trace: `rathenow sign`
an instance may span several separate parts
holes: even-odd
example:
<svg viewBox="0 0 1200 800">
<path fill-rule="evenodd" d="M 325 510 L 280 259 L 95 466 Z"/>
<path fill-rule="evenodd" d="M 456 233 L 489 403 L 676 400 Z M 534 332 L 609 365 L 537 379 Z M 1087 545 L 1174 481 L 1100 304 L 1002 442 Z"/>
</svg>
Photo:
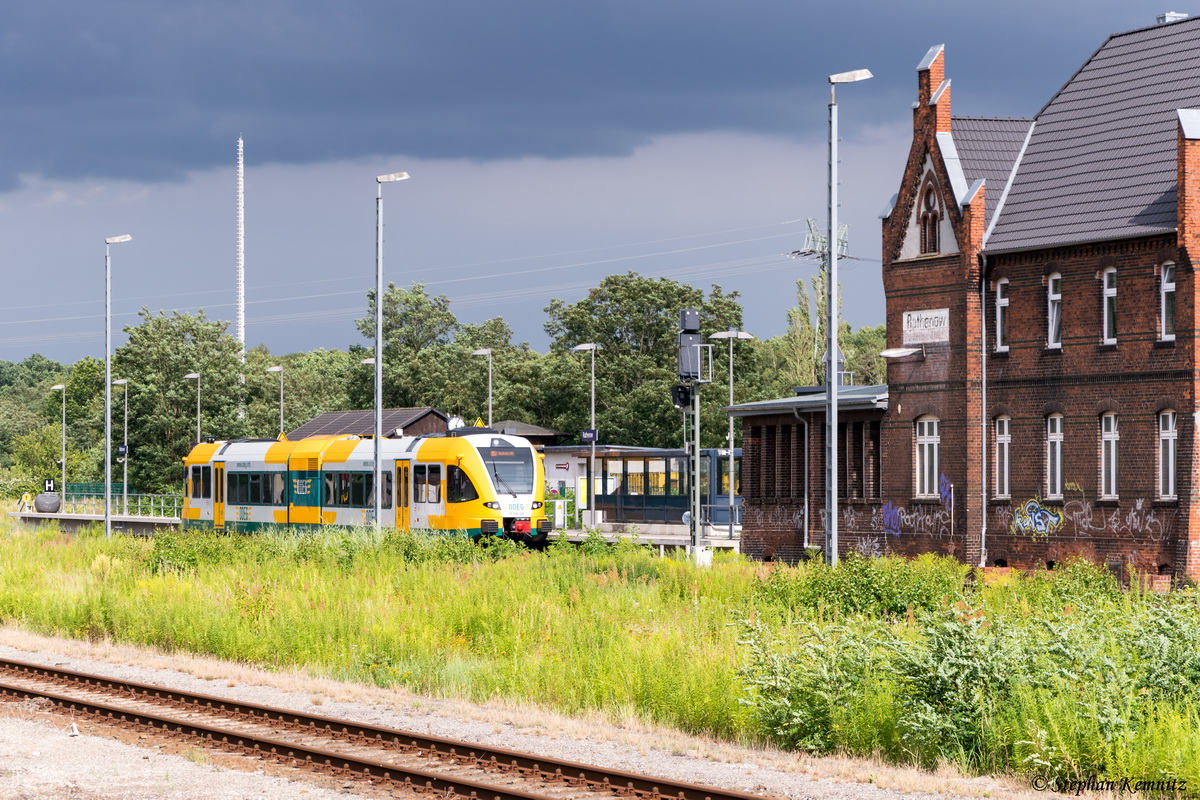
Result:
<svg viewBox="0 0 1200 800">
<path fill-rule="evenodd" d="M 949 308 L 912 311 L 903 312 L 903 345 L 945 342 L 949 342 Z"/>
</svg>

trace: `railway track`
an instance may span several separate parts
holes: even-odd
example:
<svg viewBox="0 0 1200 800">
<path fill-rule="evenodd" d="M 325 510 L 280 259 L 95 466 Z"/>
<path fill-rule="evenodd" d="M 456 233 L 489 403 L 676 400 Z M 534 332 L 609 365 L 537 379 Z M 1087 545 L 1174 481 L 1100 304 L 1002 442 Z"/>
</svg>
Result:
<svg viewBox="0 0 1200 800">
<path fill-rule="evenodd" d="M 469 800 L 596 800 L 601 794 L 651 800 L 764 800 L 761 796 L 643 775 L 410 732 L 105 677 L 0 658 L 0 697 L 17 700 L 42 698 L 66 711 L 87 714 L 102 724 L 145 729 L 185 739 L 191 743 L 339 776 L 383 789 L 435 792 L 442 797 Z"/>
</svg>

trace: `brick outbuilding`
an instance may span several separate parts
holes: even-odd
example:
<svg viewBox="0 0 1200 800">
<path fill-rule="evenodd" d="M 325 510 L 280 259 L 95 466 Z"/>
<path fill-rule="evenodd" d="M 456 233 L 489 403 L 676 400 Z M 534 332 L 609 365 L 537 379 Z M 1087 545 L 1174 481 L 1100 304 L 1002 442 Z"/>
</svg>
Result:
<svg viewBox="0 0 1200 800">
<path fill-rule="evenodd" d="M 843 410 L 840 451 L 863 466 L 866 452 L 880 464 L 878 493 L 841 500 L 839 548 L 842 552 L 950 553 L 972 564 L 1044 569 L 1076 555 L 1104 563 L 1121 576 L 1136 572 L 1200 579 L 1200 455 L 1197 449 L 1197 284 L 1191 253 L 1200 254 L 1200 16 L 1111 36 L 1033 119 L 953 116 L 943 46 L 933 47 L 918 66 L 912 144 L 900 185 L 882 220 L 888 361 L 887 387 L 869 387 L 882 410 Z M 732 410 L 744 418 L 746 519 L 742 534 L 747 552 L 790 558 L 824 542 L 821 410 L 810 408 L 801 449 L 789 437 L 801 429 L 801 411 L 747 405 Z M 809 481 L 802 496 L 774 497 L 780 468 L 799 452 L 809 452 Z M 782 533 L 778 524 L 801 501 L 811 511 L 803 529 Z"/>
</svg>

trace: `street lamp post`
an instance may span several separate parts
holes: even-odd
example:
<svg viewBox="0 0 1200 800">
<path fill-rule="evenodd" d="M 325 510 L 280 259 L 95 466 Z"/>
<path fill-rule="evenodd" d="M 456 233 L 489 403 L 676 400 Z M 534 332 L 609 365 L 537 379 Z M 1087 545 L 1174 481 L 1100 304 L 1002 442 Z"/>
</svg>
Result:
<svg viewBox="0 0 1200 800">
<path fill-rule="evenodd" d="M 839 314 L 837 261 L 838 257 L 837 224 L 838 198 L 837 175 L 837 109 L 835 91 L 837 84 L 861 81 L 873 77 L 869 70 L 861 69 L 828 76 L 831 90 L 829 109 L 829 212 L 827 298 L 827 328 L 828 340 L 825 369 L 826 395 L 826 515 L 826 562 L 836 566 L 838 559 L 838 521 L 837 517 L 838 465 L 837 427 L 838 423 L 838 382 L 840 378 L 837 371 Z"/>
<path fill-rule="evenodd" d="M 281 437 L 284 430 L 284 389 L 283 366 L 279 365 L 270 367 L 266 369 L 266 373 L 279 373 L 279 430 Z"/>
<path fill-rule="evenodd" d="M 374 527 L 377 532 L 380 528 L 380 519 L 382 507 L 382 453 L 381 449 L 382 427 L 382 399 L 383 295 L 383 184 L 408 179 L 409 175 L 405 171 L 377 176 L 376 225 L 377 229 L 376 246 L 375 332 L 374 379 L 374 404 L 373 453 L 374 457 L 373 496 Z"/>
<path fill-rule="evenodd" d="M 123 438 L 122 451 L 123 481 L 123 495 L 122 514 L 128 516 L 128 462 L 129 458 L 128 445 L 128 379 L 119 379 L 112 381 L 113 385 L 121 385 L 123 389 L 124 410 L 123 419 Z"/>
<path fill-rule="evenodd" d="M 734 478 L 735 463 L 734 450 L 734 425 L 732 413 L 729 417 L 728 441 L 729 511 L 729 538 L 734 538 L 735 499 L 734 494 L 735 487 Z M 733 385 L 733 344 L 735 340 L 749 340 L 755 338 L 750 334 L 742 330 L 732 329 L 711 334 L 709 339 L 728 339 L 729 345 L 729 404 L 731 408 L 734 402 Z"/>
<path fill-rule="evenodd" d="M 492 403 L 493 398 L 492 391 L 492 365 L 493 351 L 489 348 L 484 348 L 473 351 L 472 355 L 479 356 L 487 356 L 488 360 L 488 427 L 491 428 L 493 420 L 492 415 L 493 404 Z"/>
<path fill-rule="evenodd" d="M 111 537 L 111 328 L 111 268 L 110 245 L 127 242 L 133 238 L 129 235 L 119 235 L 105 238 L 105 379 L 104 419 L 105 487 L 104 529 L 106 538 Z"/>
<path fill-rule="evenodd" d="M 595 489 L 595 450 L 598 433 L 596 429 L 595 404 L 595 352 L 602 347 L 596 343 L 583 343 L 572 348 L 572 352 L 581 352 L 590 351 L 591 355 L 590 411 L 591 449 L 589 463 L 589 474 L 587 498 L 591 527 L 596 528 Z"/>
<path fill-rule="evenodd" d="M 196 441 L 198 445 L 201 441 L 201 381 L 199 373 L 190 373 L 184 376 L 184 380 L 196 380 L 197 397 L 196 408 L 197 408 L 196 425 Z"/>
<path fill-rule="evenodd" d="M 61 462 L 60 511 L 66 513 L 66 463 L 65 459 L 66 451 L 66 388 L 65 384 L 59 384 L 51 387 L 51 390 L 58 390 L 62 392 L 62 418 L 61 441 Z"/>
</svg>

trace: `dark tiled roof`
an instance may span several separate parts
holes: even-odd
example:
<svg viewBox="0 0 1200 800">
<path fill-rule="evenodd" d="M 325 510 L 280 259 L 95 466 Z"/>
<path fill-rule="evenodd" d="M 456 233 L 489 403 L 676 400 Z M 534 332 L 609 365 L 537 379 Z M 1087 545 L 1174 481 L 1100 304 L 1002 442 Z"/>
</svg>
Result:
<svg viewBox="0 0 1200 800">
<path fill-rule="evenodd" d="M 296 441 L 310 436 L 323 435 L 339 435 L 343 434 L 364 436 L 373 435 L 374 427 L 374 411 L 366 410 L 322 413 L 300 427 L 287 434 L 289 440 Z M 387 409 L 382 410 L 382 430 L 385 437 L 392 433 L 398 428 L 404 428 L 430 413 L 446 419 L 445 415 L 430 407 Z"/>
<path fill-rule="evenodd" d="M 986 219 L 990 224 L 1032 122 L 1032 119 L 987 117 L 955 117 L 952 122 L 953 138 L 968 186 L 981 177 L 986 181 Z"/>
<path fill-rule="evenodd" d="M 1176 109 L 1200 107 L 1200 16 L 1111 36 L 1037 115 L 1035 128 L 997 224 L 985 246 L 992 252 L 1173 232 L 1176 226 Z"/>
</svg>

